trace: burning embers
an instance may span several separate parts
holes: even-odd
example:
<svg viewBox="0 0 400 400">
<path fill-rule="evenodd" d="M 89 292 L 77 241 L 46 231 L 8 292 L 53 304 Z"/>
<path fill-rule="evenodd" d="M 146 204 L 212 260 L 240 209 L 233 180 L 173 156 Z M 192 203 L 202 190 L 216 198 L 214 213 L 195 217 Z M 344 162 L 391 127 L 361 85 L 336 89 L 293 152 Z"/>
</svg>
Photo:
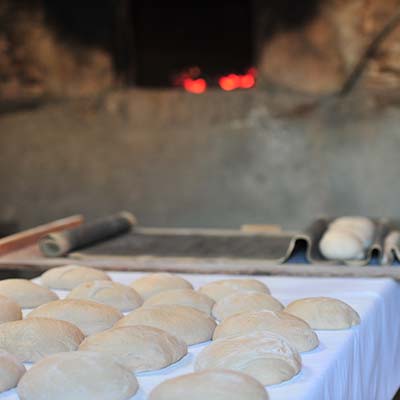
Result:
<svg viewBox="0 0 400 400">
<path fill-rule="evenodd" d="M 203 76 L 200 68 L 196 66 L 188 69 L 175 78 L 173 82 L 175 86 L 183 87 L 185 91 L 196 94 L 201 94 L 205 92 L 208 86 L 217 86 L 225 91 L 231 91 L 239 89 L 250 89 L 255 86 L 257 71 L 254 67 L 249 68 L 246 73 L 242 74 L 231 73 L 227 75 L 220 76 L 219 78 L 206 78 Z"/>
</svg>

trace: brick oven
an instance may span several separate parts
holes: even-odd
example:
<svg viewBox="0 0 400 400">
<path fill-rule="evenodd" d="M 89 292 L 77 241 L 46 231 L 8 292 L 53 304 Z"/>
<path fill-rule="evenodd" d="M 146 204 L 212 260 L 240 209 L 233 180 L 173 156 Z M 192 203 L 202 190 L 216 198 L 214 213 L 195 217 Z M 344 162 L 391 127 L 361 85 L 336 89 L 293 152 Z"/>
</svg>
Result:
<svg viewBox="0 0 400 400">
<path fill-rule="evenodd" d="M 93 218 L 122 208 L 134 210 L 144 225 L 233 227 L 246 223 L 282 223 L 288 226 L 302 226 L 317 215 L 358 214 L 397 216 L 398 210 L 399 101 L 399 65 L 400 6 L 395 0 L 309 0 L 305 2 L 245 0 L 191 3 L 152 1 L 138 3 L 130 0 L 93 2 L 30 0 L 19 1 L 0 0 L 0 222 L 27 227 L 79 211 Z"/>
</svg>

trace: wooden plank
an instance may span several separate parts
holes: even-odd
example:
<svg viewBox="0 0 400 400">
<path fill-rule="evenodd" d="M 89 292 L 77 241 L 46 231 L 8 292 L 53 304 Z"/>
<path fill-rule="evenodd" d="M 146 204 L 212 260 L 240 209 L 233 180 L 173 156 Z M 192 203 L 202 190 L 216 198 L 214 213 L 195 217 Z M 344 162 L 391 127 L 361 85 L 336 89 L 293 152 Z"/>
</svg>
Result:
<svg viewBox="0 0 400 400">
<path fill-rule="evenodd" d="M 150 256 L 128 257 L 106 257 L 102 258 L 96 258 L 86 257 L 81 260 L 73 260 L 85 263 L 90 263 L 100 268 L 107 266 L 109 270 L 139 271 L 143 270 L 176 272 L 187 273 L 202 273 L 206 274 L 225 273 L 230 274 L 235 273 L 239 274 L 270 275 L 330 277 L 389 277 L 400 281 L 400 266 L 358 266 L 319 264 L 279 264 L 264 260 L 232 259 L 219 258 L 217 259 L 206 259 L 178 257 L 156 257 Z"/>
<path fill-rule="evenodd" d="M 4 255 L 18 250 L 37 242 L 40 237 L 51 232 L 61 231 L 61 230 L 73 228 L 82 224 L 84 219 L 82 215 L 76 215 L 61 219 L 20 232 L 0 239 L 0 255 Z"/>
<path fill-rule="evenodd" d="M 90 257 L 82 259 L 60 258 L 36 258 L 12 259 L 0 258 L 0 269 L 23 269 L 31 267 L 37 270 L 44 271 L 56 266 L 68 264 L 86 265 L 105 270 L 116 271 L 165 271 L 182 273 L 229 274 L 269 275 L 290 276 L 327 277 L 364 277 L 377 278 L 385 277 L 400 280 L 400 266 L 360 266 L 304 264 L 277 264 L 262 260 L 226 259 L 204 259 L 142 256 L 136 257 L 108 257 Z"/>
<path fill-rule="evenodd" d="M 271 234 L 279 233 L 283 232 L 282 226 L 274 224 L 261 224 L 263 225 L 257 224 L 246 224 L 241 226 L 241 231 L 249 233 L 273 233 Z"/>
</svg>

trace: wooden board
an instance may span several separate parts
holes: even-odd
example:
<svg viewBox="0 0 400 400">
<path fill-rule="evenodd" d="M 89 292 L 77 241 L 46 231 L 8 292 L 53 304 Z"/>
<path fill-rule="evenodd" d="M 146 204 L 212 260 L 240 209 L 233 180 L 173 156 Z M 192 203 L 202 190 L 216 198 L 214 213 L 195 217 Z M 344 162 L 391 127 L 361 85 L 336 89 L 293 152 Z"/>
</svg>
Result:
<svg viewBox="0 0 400 400">
<path fill-rule="evenodd" d="M 83 217 L 80 215 L 73 216 L 61 219 L 27 230 L 0 239 L 0 256 L 23 248 L 36 243 L 43 235 L 51 232 L 55 232 L 75 227 L 83 223 Z"/>
<path fill-rule="evenodd" d="M 130 257 L 96 257 L 83 259 L 57 258 L 52 259 L 36 257 L 27 257 L 28 249 L 24 256 L 10 257 L 0 257 L 0 269 L 34 269 L 40 271 L 44 271 L 57 266 L 68 264 L 86 265 L 105 270 L 116 271 L 164 271 L 184 273 L 193 273 L 214 274 L 221 273 L 267 275 L 325 277 L 369 277 L 373 278 L 386 277 L 400 280 L 400 266 L 346 266 L 342 265 L 278 264 L 263 261 L 245 260 L 207 259 L 207 260 L 184 258 Z M 31 247 L 30 254 L 36 254 L 37 250 Z"/>
</svg>

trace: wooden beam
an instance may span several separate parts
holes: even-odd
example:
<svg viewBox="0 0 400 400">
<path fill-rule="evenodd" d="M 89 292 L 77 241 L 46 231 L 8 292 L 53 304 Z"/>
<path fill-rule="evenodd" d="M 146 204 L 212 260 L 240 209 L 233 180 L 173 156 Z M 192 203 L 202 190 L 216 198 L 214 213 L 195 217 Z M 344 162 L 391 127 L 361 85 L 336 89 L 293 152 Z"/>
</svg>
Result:
<svg viewBox="0 0 400 400">
<path fill-rule="evenodd" d="M 218 259 L 203 259 L 143 256 L 135 257 L 111 257 L 86 257 L 81 259 L 75 258 L 50 258 L 0 259 L 0 269 L 25 269 L 29 268 L 36 271 L 44 271 L 54 267 L 69 264 L 83 265 L 110 271 L 164 272 L 212 274 L 237 274 L 283 276 L 330 277 L 369 278 L 391 278 L 400 281 L 400 266 L 353 266 L 337 265 L 281 264 L 271 263 L 264 260 Z"/>
<path fill-rule="evenodd" d="M 16 251 L 33 244 L 37 242 L 39 238 L 49 233 L 77 227 L 83 223 L 83 216 L 79 215 L 72 216 L 61 219 L 20 232 L 0 239 L 0 255 L 4 255 L 8 253 Z"/>
</svg>

